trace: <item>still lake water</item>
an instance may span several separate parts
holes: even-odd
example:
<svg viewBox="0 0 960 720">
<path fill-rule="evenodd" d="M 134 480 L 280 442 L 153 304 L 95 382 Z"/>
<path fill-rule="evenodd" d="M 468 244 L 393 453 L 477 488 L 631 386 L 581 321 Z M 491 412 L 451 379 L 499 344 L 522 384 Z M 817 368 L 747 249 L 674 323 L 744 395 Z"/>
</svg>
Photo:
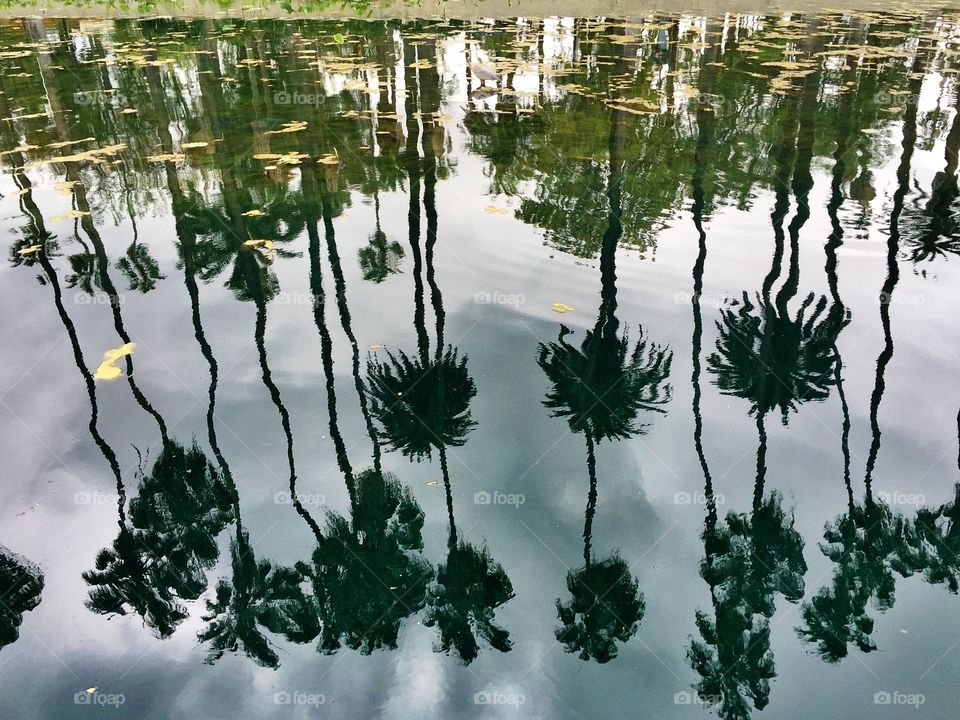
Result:
<svg viewBox="0 0 960 720">
<path fill-rule="evenodd" d="M 960 660 L 957 287 L 960 283 L 960 189 L 958 185 L 960 16 L 883 13 L 424 22 L 7 20 L 0 23 L 0 219 L 6 244 L 0 278 L 3 347 L 0 454 L 0 718 L 177 717 L 697 718 L 956 717 Z"/>
</svg>

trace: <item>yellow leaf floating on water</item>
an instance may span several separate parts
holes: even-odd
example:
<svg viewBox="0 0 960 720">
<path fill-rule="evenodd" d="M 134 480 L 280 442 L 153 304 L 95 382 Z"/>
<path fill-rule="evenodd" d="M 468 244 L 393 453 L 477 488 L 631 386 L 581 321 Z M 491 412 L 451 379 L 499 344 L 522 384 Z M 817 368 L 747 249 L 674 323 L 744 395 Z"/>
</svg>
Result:
<svg viewBox="0 0 960 720">
<path fill-rule="evenodd" d="M 185 159 L 185 155 L 181 153 L 171 153 L 169 154 L 162 154 L 149 156 L 145 159 L 149 162 L 181 162 Z"/>
<path fill-rule="evenodd" d="M 17 115 L 6 118 L 2 119 L 6 121 L 11 121 L 31 119 L 36 119 L 42 117 L 47 117 L 47 112 L 40 112 L 38 113 L 23 115 Z"/>
<path fill-rule="evenodd" d="M 570 306 L 563 303 L 555 303 L 551 306 L 553 311 L 559 313 L 566 313 L 571 312 L 575 309 Z"/>
<path fill-rule="evenodd" d="M 3 156 L 16 153 L 21 153 L 36 149 L 40 146 L 27 144 L 23 144 L 10 150 L 0 152 L 0 156 Z"/>
<path fill-rule="evenodd" d="M 265 213 L 261 210 L 257 209 L 253 209 L 248 211 L 241 213 L 242 216 L 247 217 L 256 217 L 263 216 Z"/>
<path fill-rule="evenodd" d="M 20 250 L 18 252 L 19 255 L 24 256 L 30 255 L 36 253 L 41 249 L 41 245 L 36 244 Z"/>
<path fill-rule="evenodd" d="M 291 133 L 301 131 L 306 129 L 309 124 L 305 121 L 291 121 L 286 123 L 283 123 L 280 129 L 266 131 L 266 135 L 276 134 Z"/>
<path fill-rule="evenodd" d="M 77 140 L 57 142 L 46 145 L 46 147 L 51 148 L 57 149 L 87 142 L 95 141 L 95 137 L 89 137 Z"/>
<path fill-rule="evenodd" d="M 89 161 L 95 163 L 104 163 L 102 156 L 112 157 L 128 147 L 126 144 L 119 144 L 93 149 L 72 155 L 60 156 L 42 159 L 28 164 L 26 168 L 30 168 L 53 163 L 64 163 Z"/>
<path fill-rule="evenodd" d="M 265 161 L 275 161 L 275 164 L 267 166 L 263 169 L 276 169 L 277 166 L 284 165 L 296 165 L 300 164 L 301 160 L 309 157 L 307 154 L 296 151 L 292 151 L 284 154 L 272 153 L 260 153 L 253 155 L 254 159 Z"/>
<path fill-rule="evenodd" d="M 193 149 L 207 147 L 209 142 L 201 141 L 192 142 L 182 143 L 181 146 L 182 149 Z"/>
<path fill-rule="evenodd" d="M 510 214 L 510 210 L 505 208 L 499 208 L 493 205 L 485 206 L 485 210 L 488 214 L 495 215 L 506 216 Z"/>
<path fill-rule="evenodd" d="M 369 349 L 372 350 L 376 350 L 383 349 L 384 345 L 380 343 L 373 343 L 369 345 Z"/>
<path fill-rule="evenodd" d="M 430 480 L 426 482 L 426 486 L 431 487 L 438 485 L 438 481 L 436 480 Z"/>
<path fill-rule="evenodd" d="M 89 216 L 90 212 L 74 210 L 68 210 L 66 213 L 50 217 L 50 222 L 58 222 L 71 219 Z"/>
<path fill-rule="evenodd" d="M 121 375 L 121 370 L 114 364 L 121 358 L 131 354 L 135 347 L 135 343 L 129 342 L 117 348 L 107 350 L 104 354 L 104 358 L 94 374 L 95 380 L 111 380 L 115 379 Z"/>
</svg>

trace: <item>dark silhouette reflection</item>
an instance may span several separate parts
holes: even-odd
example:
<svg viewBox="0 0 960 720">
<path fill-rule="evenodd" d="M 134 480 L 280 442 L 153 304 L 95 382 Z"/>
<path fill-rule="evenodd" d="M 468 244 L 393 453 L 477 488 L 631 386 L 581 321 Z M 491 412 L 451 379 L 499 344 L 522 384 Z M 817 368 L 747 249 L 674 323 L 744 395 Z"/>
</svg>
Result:
<svg viewBox="0 0 960 720">
<path fill-rule="evenodd" d="M 960 483 L 955 483 L 954 488 L 954 498 L 937 508 L 924 507 L 918 511 L 915 523 L 916 531 L 916 540 L 919 544 L 919 569 L 923 570 L 925 579 L 932 584 L 944 584 L 952 594 L 957 594 L 960 589 Z M 958 447 L 960 447 L 960 412 L 957 419 L 958 439 Z M 960 451 L 958 451 L 958 468 L 960 468 Z"/>
<path fill-rule="evenodd" d="M 440 632 L 436 648 L 440 652 L 453 652 L 466 665 L 478 657 L 481 639 L 501 653 L 511 649 L 508 631 L 494 622 L 495 610 L 513 597 L 513 587 L 504 569 L 491 556 L 487 547 L 477 548 L 463 538 L 456 529 L 447 447 L 462 447 L 475 424 L 470 413 L 470 403 L 477 390 L 467 368 L 467 357 L 459 357 L 456 347 L 444 345 L 445 312 L 433 262 L 438 230 L 435 190 L 438 168 L 437 152 L 444 145 L 423 134 L 423 162 L 418 158 L 416 123 L 410 123 L 406 156 L 410 195 L 409 230 L 415 290 L 415 327 L 418 340 L 418 353 L 412 357 L 401 351 L 386 353 L 387 359 L 368 358 L 368 383 L 372 414 L 378 422 L 378 433 L 388 447 L 418 461 L 432 456 L 435 450 L 439 456 L 448 510 L 448 547 L 446 560 L 438 568 L 436 582 L 429 589 L 424 623 Z M 437 74 L 427 73 L 416 84 L 422 93 L 408 99 L 408 113 L 439 107 Z M 425 289 L 422 277 L 424 262 L 436 325 L 436 349 L 431 358 L 425 319 Z M 420 182 L 423 186 L 423 208 L 426 219 L 426 239 L 423 254 L 420 245 Z"/>
<path fill-rule="evenodd" d="M 403 351 L 387 352 L 388 362 L 371 359 L 370 378 L 372 409 L 380 424 L 380 431 L 389 449 L 399 450 L 406 456 L 417 459 L 430 458 L 433 450 L 462 446 L 475 424 L 469 412 L 469 404 L 476 391 L 475 385 L 467 370 L 465 357 L 459 359 L 456 348 L 449 346 L 434 357 L 409 357 Z"/>
<path fill-rule="evenodd" d="M 350 498 L 350 520 L 331 510 L 322 529 L 301 505 L 296 507 L 313 531 L 317 542 L 311 564 L 298 563 L 299 570 L 310 579 L 314 592 L 315 611 L 323 619 L 318 650 L 333 654 L 343 645 L 367 655 L 376 649 L 395 649 L 402 620 L 423 608 L 427 585 L 434 574 L 431 565 L 421 556 L 424 514 L 410 492 L 395 476 L 381 469 L 379 441 L 371 421 L 359 368 L 359 349 L 353 332 L 333 226 L 334 200 L 325 178 L 318 177 L 314 167 L 304 167 L 304 211 L 309 242 L 310 278 L 315 322 L 320 333 L 322 362 L 325 378 L 330 435 L 334 443 L 336 458 Z M 353 349 L 352 372 L 372 445 L 374 467 L 355 473 L 339 428 L 331 338 L 325 315 L 327 293 L 323 283 L 318 222 L 323 222 L 328 258 L 334 279 L 340 321 Z"/>
<path fill-rule="evenodd" d="M 390 241 L 385 232 L 381 229 L 379 192 L 375 192 L 374 199 L 376 223 L 374 232 L 370 235 L 367 246 L 358 250 L 358 256 L 362 272 L 363 279 L 379 284 L 386 280 L 389 276 L 400 272 L 399 265 L 405 253 L 402 247 L 398 241 Z"/>
<path fill-rule="evenodd" d="M 512 584 L 503 567 L 492 558 L 487 547 L 477 548 L 457 535 L 452 515 L 449 520 L 450 532 L 446 562 L 440 565 L 437 572 L 437 584 L 430 588 L 424 622 L 429 627 L 437 627 L 440 635 L 438 647 L 441 652 L 455 652 L 462 662 L 469 664 L 478 656 L 480 648 L 478 637 L 500 652 L 508 652 L 512 646 L 508 631 L 494 622 L 495 609 L 514 597 Z"/>
<path fill-rule="evenodd" d="M 126 279 L 129 289 L 145 294 L 156 288 L 159 281 L 166 277 L 161 273 L 158 263 L 152 256 L 148 247 L 140 242 L 127 169 L 122 169 L 121 173 L 123 181 L 127 213 L 130 221 L 133 236 L 132 241 L 121 258 L 116 261 L 116 266 Z"/>
<path fill-rule="evenodd" d="M 803 624 L 796 630 L 802 639 L 816 643 L 818 654 L 828 662 L 837 662 L 847 655 L 849 646 L 854 644 L 863 652 L 876 650 L 872 636 L 874 621 L 866 611 L 871 601 L 881 613 L 894 604 L 895 579 L 893 571 L 905 576 L 912 574 L 920 562 L 916 554 L 915 530 L 910 522 L 874 496 L 872 484 L 873 474 L 881 443 L 879 410 L 885 388 L 885 371 L 894 351 L 890 320 L 890 305 L 899 277 L 898 259 L 900 235 L 900 218 L 909 188 L 910 165 L 916 140 L 917 110 L 915 105 L 909 105 L 904 118 L 902 149 L 889 224 L 887 248 L 887 275 L 879 296 L 881 323 L 884 334 L 884 346 L 877 360 L 875 381 L 870 404 L 871 443 L 866 465 L 864 503 L 857 504 L 846 472 L 848 503 L 847 512 L 826 525 L 821 551 L 836 564 L 831 586 L 821 588 L 802 608 Z M 911 87 L 919 93 L 919 80 L 912 80 Z M 849 420 L 844 414 L 844 444 Z"/>
<path fill-rule="evenodd" d="M 197 635 L 199 641 L 208 645 L 206 663 L 214 663 L 226 653 L 242 652 L 260 666 L 276 668 L 280 660 L 265 630 L 297 642 L 308 642 L 319 634 L 319 623 L 312 600 L 302 591 L 303 577 L 296 568 L 274 564 L 271 560 L 257 558 L 241 518 L 239 495 L 229 465 L 221 450 L 216 433 L 215 407 L 219 370 L 201 321 L 197 277 L 209 282 L 232 263 L 232 272 L 226 284 L 238 300 L 252 302 L 256 305 L 255 338 L 263 380 L 279 410 L 287 440 L 292 486 L 295 480 L 289 419 L 265 359 L 266 305 L 280 289 L 270 265 L 276 256 L 296 256 L 264 242 L 261 238 L 274 238 L 280 243 L 298 236 L 297 216 L 291 199 L 282 192 L 251 196 L 248 189 L 239 190 L 232 171 L 219 165 L 223 206 L 208 206 L 196 192 L 182 191 L 173 162 L 167 161 L 164 166 L 176 221 L 179 254 L 190 299 L 194 333 L 209 369 L 207 432 L 225 487 L 225 496 L 237 527 L 230 544 L 230 577 L 218 580 L 214 597 L 206 600 L 205 626 Z M 168 106 L 156 70 L 148 69 L 152 98 L 157 107 Z M 266 197 L 258 214 L 244 216 L 242 209 Z M 168 133 L 160 132 L 164 152 L 169 154 L 172 140 Z M 205 87 L 204 101 L 216 107 L 219 96 L 211 97 L 210 86 Z"/>
<path fill-rule="evenodd" d="M 725 309 L 718 344 L 721 353 L 728 353 L 726 362 L 715 353 L 708 360 L 711 370 L 727 374 L 720 387 L 751 400 L 757 416 L 760 435 L 752 512 L 748 514 L 730 511 L 721 522 L 702 440 L 703 424 L 700 407 L 700 357 L 702 349 L 702 326 L 700 302 L 707 249 L 703 220 L 706 197 L 704 186 L 706 153 L 713 125 L 711 117 L 703 111 L 698 118 L 698 147 L 693 182 L 693 217 L 699 240 L 699 250 L 693 273 L 693 387 L 694 441 L 705 482 L 706 517 L 703 538 L 705 555 L 699 572 L 711 590 L 712 614 L 697 610 L 696 623 L 701 638 L 692 640 L 687 654 L 689 662 L 700 678 L 695 687 L 698 697 L 725 719 L 749 718 L 752 707 L 761 710 L 769 703 L 770 681 L 777 675 L 770 643 L 770 620 L 775 611 L 775 597 L 778 592 L 790 602 L 798 602 L 804 593 L 803 538 L 795 531 L 793 514 L 784 510 L 779 492 L 764 495 L 766 439 L 762 421 L 766 412 L 780 404 L 785 414 L 795 401 L 791 395 L 769 390 L 767 383 L 780 378 L 753 354 L 774 340 L 765 336 L 773 330 L 765 324 L 776 320 L 778 311 L 769 300 L 769 289 L 776 278 L 771 273 L 766 284 L 764 319 L 753 319 L 746 293 L 740 315 Z M 807 215 L 806 194 L 813 182 L 808 173 L 813 128 L 801 124 L 802 143 L 794 188 L 798 198 L 798 214 L 790 225 L 792 260 L 796 264 L 796 236 Z M 786 213 L 785 177 L 791 153 L 786 132 L 780 152 L 781 187 L 774 212 L 774 228 L 777 241 L 775 264 L 782 254 L 782 232 L 779 225 Z M 784 311 L 796 286 L 779 297 L 779 311 Z M 743 350 L 740 345 L 740 331 L 746 328 L 753 341 Z M 801 328 L 809 297 L 800 310 L 797 323 Z M 792 271 L 786 287 L 795 282 L 796 272 Z M 798 350 L 795 343 L 782 350 Z M 747 377 L 758 372 L 761 378 Z M 729 354 L 738 356 L 730 363 Z"/>
<path fill-rule="evenodd" d="M 610 165 L 607 188 L 608 222 L 601 243 L 601 303 L 596 324 L 586 335 L 579 349 L 564 340 L 571 331 L 563 325 L 557 342 L 539 345 L 537 361 L 551 383 L 544 403 L 556 417 L 564 417 L 573 432 L 585 434 L 589 485 L 584 531 L 584 567 L 569 571 L 566 581 L 571 600 L 556 603 L 560 624 L 555 635 L 568 652 L 576 653 L 583 659 L 605 663 L 617 656 L 619 643 L 627 642 L 638 630 L 646 604 L 627 563 L 617 551 L 597 560 L 591 550 L 593 522 L 597 503 L 595 444 L 605 439 L 618 441 L 643 432 L 645 425 L 637 421 L 642 411 L 666 412 L 662 406 L 672 397 L 668 379 L 672 358 L 672 351 L 648 340 L 640 328 L 638 340 L 632 345 L 626 331 L 620 332 L 617 314 L 615 250 L 623 231 L 621 223 L 621 201 L 626 138 L 625 113 L 613 110 L 609 138 Z"/>
<path fill-rule="evenodd" d="M 355 476 L 356 502 L 349 521 L 336 513 L 329 512 L 310 566 L 300 565 L 300 570 L 311 579 L 319 614 L 323 619 L 319 649 L 325 653 L 334 653 L 343 644 L 364 654 L 380 649 L 395 649 L 402 620 L 422 608 L 432 569 L 418 551 L 422 549 L 423 512 L 409 491 L 390 473 L 380 474 L 370 468 Z"/>
<path fill-rule="evenodd" d="M 131 611 L 140 616 L 148 627 L 160 638 L 169 637 L 179 623 L 187 617 L 187 611 L 166 582 L 180 575 L 163 567 L 163 556 L 151 558 L 128 521 L 126 511 L 126 491 L 115 452 L 100 434 L 98 426 L 99 413 L 94 379 L 85 363 L 75 328 L 63 304 L 60 283 L 44 248 L 37 253 L 37 257 L 45 272 L 47 282 L 52 286 L 58 314 L 68 334 L 76 364 L 84 380 L 91 409 L 91 417 L 88 427 L 96 445 L 107 461 L 113 475 L 116 487 L 119 532 L 111 547 L 102 549 L 97 556 L 94 570 L 83 572 L 83 578 L 91 587 L 86 605 L 91 610 L 100 614 L 115 614 L 124 615 Z M 179 583 L 180 588 L 188 587 L 187 581 Z"/>
<path fill-rule="evenodd" d="M 220 555 L 215 539 L 231 519 L 230 497 L 221 476 L 196 444 L 188 449 L 172 441 L 165 444 L 148 474 L 139 476 L 139 492 L 131 501 L 129 511 L 130 531 L 120 533 L 112 548 L 103 549 L 97 556 L 95 570 L 83 573 L 85 581 L 92 586 L 88 608 L 102 614 L 124 613 L 124 607 L 138 608 L 136 596 L 142 594 L 137 578 L 132 586 L 128 583 L 131 566 L 142 564 L 155 587 L 184 600 L 197 599 L 207 588 L 206 571 L 213 567 Z M 180 606 L 173 614 L 176 619 L 159 634 L 165 637 L 186 614 Z"/>
<path fill-rule="evenodd" d="M 11 246 L 9 258 L 12 266 L 33 267 L 39 263 L 45 274 L 37 277 L 41 283 L 51 285 L 58 314 L 68 334 L 77 364 L 88 380 L 87 388 L 89 395 L 93 400 L 93 380 L 83 363 L 76 331 L 63 306 L 60 287 L 47 255 L 48 251 L 55 254 L 57 247 L 55 236 L 46 229 L 43 217 L 32 196 L 32 184 L 23 170 L 25 159 L 23 153 L 16 152 L 7 154 L 13 166 L 11 174 L 19 193 L 18 205 L 26 221 Z M 19 640 L 23 614 L 39 606 L 44 588 L 44 576 L 38 566 L 0 544 L 0 649 Z M 92 414 L 89 426 L 90 431 L 100 449 L 109 448 L 98 433 L 96 405 L 92 404 Z M 0 113 L 8 117 L 9 103 L 0 77 Z M 9 132 L 0 132 L 5 143 L 10 141 Z"/>
<path fill-rule="evenodd" d="M 276 668 L 279 664 L 279 658 L 261 627 L 295 642 L 308 642 L 319 633 L 317 618 L 312 605 L 303 592 L 301 585 L 303 579 L 299 571 L 294 568 L 273 565 L 269 560 L 257 560 L 250 545 L 247 532 L 238 523 L 237 536 L 231 540 L 231 580 L 221 579 L 216 586 L 215 598 L 206 601 L 206 612 L 202 618 L 208 625 L 197 635 L 199 641 L 210 644 L 205 662 L 211 664 L 220 659 L 224 653 L 241 651 L 261 666 Z"/>
<path fill-rule="evenodd" d="M 167 464 L 158 462 L 152 500 L 160 502 L 155 511 L 142 505 L 138 513 L 141 528 L 127 521 L 126 492 L 116 454 L 99 432 L 98 422 L 99 414 L 94 379 L 85 362 L 75 327 L 64 306 L 60 281 L 47 253 L 55 248 L 54 238 L 45 228 L 42 216 L 32 197 L 31 184 L 21 169 L 13 174 L 21 191 L 21 208 L 28 219 L 27 233 L 37 248 L 29 257 L 29 264 L 38 263 L 44 271 L 43 282 L 51 287 L 57 312 L 69 338 L 75 362 L 84 380 L 91 409 L 89 432 L 107 461 L 115 480 L 117 496 L 119 533 L 111 547 L 101 550 L 96 559 L 95 569 L 83 573 L 84 579 L 91 587 L 86 606 L 99 614 L 125 614 L 131 611 L 141 616 L 148 627 L 159 637 L 168 637 L 188 614 L 177 596 L 195 598 L 207 587 L 199 567 L 210 566 L 216 558 L 216 545 L 208 541 L 192 548 L 200 539 L 194 513 L 206 513 L 205 498 L 193 503 L 192 484 L 180 484 L 177 489 L 181 496 L 168 495 L 162 487 L 166 482 Z M 119 300 L 107 273 L 106 254 L 94 226 L 90 223 L 83 228 L 98 249 L 100 285 L 109 289 L 115 325 L 125 342 L 129 342 L 119 310 Z M 147 402 L 132 377 L 132 362 L 128 362 L 128 381 L 138 401 Z M 74 180 L 74 196 L 80 206 L 87 204 L 82 187 Z M 157 419 L 162 435 L 166 441 L 166 425 L 151 407 L 145 407 Z M 22 169 L 23 156 L 13 158 Z"/>
<path fill-rule="evenodd" d="M 0 649 L 16 641 L 19 637 L 19 628 L 22 622 L 23 614 L 39 606 L 44 585 L 44 576 L 40 569 L 34 564 L 0 545 Z"/>
<path fill-rule="evenodd" d="M 129 528 L 124 510 L 120 508 L 120 531 L 112 547 L 101 550 L 96 559 L 95 569 L 84 573 L 84 580 L 92 586 L 88 607 L 99 614 L 124 614 L 132 608 L 159 637 L 168 637 L 188 613 L 179 599 L 196 599 L 205 591 L 207 584 L 205 570 L 212 568 L 219 554 L 215 539 L 230 520 L 229 499 L 221 476 L 196 444 L 189 449 L 169 437 L 165 421 L 144 395 L 134 378 L 131 355 L 126 355 L 127 379 L 137 403 L 157 422 L 162 447 L 149 473 L 140 475 L 142 499 L 138 496 L 131 503 Z M 109 296 L 117 333 L 125 343 L 131 342 L 120 311 L 121 301 L 109 274 L 105 248 L 90 216 L 85 215 L 80 224 L 96 249 L 99 284 Z M 73 191 L 79 207 L 87 207 L 83 186 L 76 181 Z M 121 492 L 119 505 L 126 500 Z"/>
<path fill-rule="evenodd" d="M 910 561 L 909 523 L 883 503 L 869 498 L 863 505 L 855 505 L 833 522 L 827 524 L 820 550 L 836 564 L 831 586 L 820 589 L 812 599 L 804 604 L 802 611 L 803 624 L 797 631 L 803 639 L 817 644 L 818 653 L 827 662 L 837 662 L 848 654 L 848 646 L 855 645 L 863 652 L 875 651 L 876 645 L 871 636 L 875 623 L 867 611 L 871 601 L 881 613 L 893 606 L 895 583 L 893 570 L 905 576 L 911 574 L 916 563 Z"/>
<path fill-rule="evenodd" d="M 905 208 L 903 236 L 905 254 L 914 264 L 927 263 L 940 259 L 947 259 L 952 255 L 960 255 L 960 207 L 957 203 L 960 193 L 957 176 L 958 158 L 960 154 L 960 114 L 955 107 L 955 115 L 945 143 L 945 168 L 935 174 L 929 196 L 917 198 L 913 207 Z M 919 204 L 925 198 L 925 205 Z"/>
<path fill-rule="evenodd" d="M 823 33 L 810 18 L 732 17 L 722 45 L 706 20 L 655 16 L 652 24 L 589 21 L 393 26 L 302 22 L 296 29 L 279 22 L 117 23 L 108 29 L 32 20 L 0 28 L 6 46 L 0 83 L 0 161 L 8 166 L 26 222 L 13 229 L 11 264 L 30 268 L 52 295 L 89 395 L 91 434 L 116 482 L 118 529 L 86 574 L 89 607 L 100 614 L 136 614 L 160 638 L 175 632 L 198 600 L 206 602 L 200 639 L 211 663 L 234 651 L 270 668 L 279 664 L 279 639 L 369 652 L 398 646 L 403 625 L 419 612 L 437 637 L 435 649 L 470 664 L 485 646 L 508 652 L 513 639 L 496 614 L 515 594 L 509 576 L 484 543 L 469 543 L 455 514 L 450 464 L 473 430 L 477 369 L 445 334 L 445 313 L 435 266 L 438 184 L 458 173 L 449 190 L 469 189 L 478 154 L 486 160 L 492 192 L 510 195 L 504 228 L 526 222 L 514 261 L 531 252 L 530 233 L 541 233 L 547 247 L 600 260 L 601 295 L 597 321 L 578 339 L 566 326 L 537 352 L 550 387 L 545 405 L 585 439 L 588 482 L 581 563 L 567 576 L 556 637 L 570 653 L 605 663 L 639 630 L 645 602 L 626 555 L 593 548 L 599 496 L 598 444 L 635 437 L 666 405 L 672 353 L 635 326 L 629 334 L 616 317 L 616 251 L 653 250 L 693 175 L 694 221 L 700 240 L 694 273 L 694 438 L 707 496 L 702 576 L 709 590 L 689 652 L 698 694 L 724 717 L 744 717 L 767 704 L 776 670 L 770 637 L 777 594 L 797 603 L 803 592 L 803 544 L 780 495 L 766 486 L 768 414 L 787 420 L 807 402 L 838 395 L 847 509 L 827 526 L 823 546 L 835 574 L 803 607 L 800 635 L 829 660 L 874 647 L 875 610 L 892 606 L 897 575 L 913 573 L 958 592 L 958 487 L 910 521 L 883 503 L 871 486 L 880 447 L 879 409 L 893 350 L 890 310 L 902 259 L 924 273 L 957 252 L 959 116 L 908 109 L 880 311 L 884 339 L 870 409 L 872 436 L 864 497 L 855 496 L 850 469 L 851 422 L 839 349 L 850 316 L 840 298 L 837 271 L 846 186 L 856 229 L 868 237 L 900 113 L 877 107 L 881 87 L 915 98 L 937 84 L 921 64 L 905 62 L 918 28 L 855 15 L 831 18 Z M 97 297 L 83 317 L 109 312 L 120 341 L 129 342 L 121 291 L 152 292 L 168 270 L 147 230 L 167 215 L 172 204 L 179 266 L 189 297 L 193 332 L 210 373 L 204 444 L 171 438 L 159 398 L 146 399 L 131 356 L 124 360 L 130 390 L 160 434 L 131 479 L 99 431 L 96 386 L 60 292 L 66 286 Z M 242 524 L 238 489 L 216 437 L 218 367 L 201 321 L 200 284 L 223 281 L 250 312 L 262 379 L 282 423 L 292 503 L 317 540 L 314 552 L 289 568 L 259 557 L 254 526 Z M 306 232 L 333 453 L 349 497 L 349 510 L 314 518 L 299 500 L 291 417 L 267 358 L 268 307 L 281 293 L 275 263 Z M 716 352 L 704 351 L 701 306 L 706 258 L 705 218 L 715 210 L 751 211 L 769 186 L 775 189 L 773 264 L 759 292 L 745 292 L 720 312 Z M 758 429 L 753 505 L 721 516 L 703 446 L 702 361 L 724 395 L 743 398 Z M 342 260 L 357 263 L 367 291 L 404 269 L 414 282 L 416 346 L 373 353 L 364 367 L 347 305 Z M 381 444 L 411 459 L 439 461 L 447 506 L 447 549 L 435 572 L 422 553 L 424 516 L 411 491 L 381 464 Z M 832 151 L 834 164 L 828 205 L 827 296 L 800 285 L 800 233 L 809 233 L 814 163 Z M 333 360 L 339 329 L 327 327 L 334 312 L 349 343 L 354 384 L 372 449 L 370 461 L 339 428 Z M 38 599 L 43 576 L 29 572 L 19 581 L 0 552 L 1 605 L 0 646 Z M 945 166 L 910 202 L 908 145 L 939 142 L 945 134 Z M 27 175 L 56 183 L 71 211 L 59 239 L 46 229 Z M 357 191 L 372 201 L 376 222 L 338 248 L 332 225 Z M 470 94 L 471 108 L 456 110 L 460 66 L 476 81 L 476 49 L 488 55 L 502 83 Z M 940 88 L 952 90 L 951 22 L 921 31 L 919 62 L 935 36 Z M 409 186 L 409 248 L 387 210 L 405 178 Z M 330 94 L 315 107 L 276 101 L 275 86 Z M 233 535 L 222 581 L 207 590 L 223 531 Z M 69 103 L 69 94 L 91 86 L 102 101 Z M 114 145 L 123 150 L 65 160 L 72 152 Z M 155 293 L 130 310 L 156 315 Z M 348 41 L 328 42 L 345 27 Z"/>
<path fill-rule="evenodd" d="M 849 321 L 849 313 L 841 306 L 831 305 L 825 296 L 806 295 L 794 315 L 788 307 L 799 290 L 799 233 L 810 214 L 808 197 L 813 181 L 810 171 L 813 149 L 816 96 L 812 88 L 806 87 L 800 109 L 799 130 L 795 131 L 796 101 L 793 97 L 783 100 L 787 105 L 781 142 L 776 151 L 776 200 L 771 217 L 775 241 L 772 267 L 753 303 L 746 291 L 740 300 L 721 310 L 717 351 L 708 357 L 708 366 L 723 393 L 747 399 L 751 404 L 750 415 L 756 415 L 762 444 L 765 440 L 763 421 L 767 413 L 780 410 L 784 425 L 802 402 L 826 399 L 833 384 L 837 337 Z M 798 209 L 788 228 L 790 259 L 788 275 L 774 301 L 771 292 L 781 272 L 785 241 L 782 223 L 788 211 L 791 188 Z M 791 166 L 794 166 L 793 181 L 789 184 Z"/>
</svg>

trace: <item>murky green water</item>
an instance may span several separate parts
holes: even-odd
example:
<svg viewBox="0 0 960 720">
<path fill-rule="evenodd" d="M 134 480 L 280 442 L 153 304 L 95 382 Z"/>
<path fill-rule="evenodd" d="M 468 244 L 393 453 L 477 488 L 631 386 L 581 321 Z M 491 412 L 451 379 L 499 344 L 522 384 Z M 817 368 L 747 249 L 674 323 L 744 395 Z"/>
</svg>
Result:
<svg viewBox="0 0 960 720">
<path fill-rule="evenodd" d="M 958 57 L 960 16 L 892 13 L 798 16 L 657 17 L 428 23 L 4 21 L 0 28 L 0 222 L 6 242 L 0 284 L 3 337 L 0 538 L 0 716 L 14 718 L 534 717 L 539 718 L 955 717 L 960 659 L 957 285 L 960 281 Z"/>
</svg>

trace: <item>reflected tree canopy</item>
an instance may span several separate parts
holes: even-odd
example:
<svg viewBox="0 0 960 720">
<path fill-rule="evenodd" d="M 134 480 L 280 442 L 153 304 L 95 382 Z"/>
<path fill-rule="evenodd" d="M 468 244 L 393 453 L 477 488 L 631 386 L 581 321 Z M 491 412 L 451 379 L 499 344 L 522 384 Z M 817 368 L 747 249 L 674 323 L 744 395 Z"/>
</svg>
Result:
<svg viewBox="0 0 960 720">
<path fill-rule="evenodd" d="M 202 618 L 208 625 L 197 635 L 200 641 L 209 644 L 206 662 L 211 664 L 220 659 L 225 652 L 243 652 L 260 666 L 273 667 L 279 666 L 279 658 L 262 629 L 281 635 L 292 641 L 307 642 L 315 638 L 320 631 L 314 606 L 301 589 L 302 576 L 296 569 L 272 564 L 269 560 L 256 560 L 245 531 L 241 531 L 230 543 L 232 580 L 221 579 L 216 586 L 214 598 L 206 600 L 206 612 Z"/>
<path fill-rule="evenodd" d="M 895 571 L 904 576 L 912 574 L 916 562 L 911 559 L 911 525 L 906 519 L 893 512 L 886 504 L 869 501 L 863 505 L 856 505 L 851 512 L 828 524 L 825 530 L 821 551 L 837 565 L 831 585 L 821 589 L 802 608 L 803 625 L 797 630 L 804 639 L 816 643 L 818 652 L 827 662 L 837 662 L 848 654 L 848 647 L 853 644 L 866 653 L 877 649 L 872 637 L 874 619 L 868 614 L 868 605 L 873 604 L 882 613 L 894 605 Z"/>
<path fill-rule="evenodd" d="M 19 637 L 19 629 L 23 619 L 23 614 L 36 608 L 40 603 L 44 585 L 44 577 L 38 566 L 0 545 L 0 649 L 16 641 Z"/>
<path fill-rule="evenodd" d="M 722 310 L 718 328 L 717 352 L 708 357 L 708 366 L 722 392 L 750 400 L 752 413 L 762 415 L 779 409 L 785 424 L 790 413 L 797 411 L 799 402 L 826 399 L 834 382 L 833 367 L 837 360 L 835 349 L 836 338 L 848 321 L 844 315 L 828 309 L 827 297 L 815 299 L 812 293 L 804 299 L 795 316 L 782 316 L 772 304 L 757 296 L 755 305 L 745 292 L 741 300 Z"/>
<path fill-rule="evenodd" d="M 377 649 L 395 649 L 401 621 L 423 607 L 428 584 L 433 574 L 430 564 L 416 552 L 422 549 L 421 533 L 425 516 L 410 493 L 389 473 L 379 476 L 371 469 L 356 475 L 357 504 L 353 518 L 349 520 L 333 512 L 329 513 L 310 566 L 300 565 L 300 571 L 311 578 L 318 614 L 323 620 L 319 649 L 326 653 L 333 653 L 343 645 L 367 655 Z"/>
</svg>

